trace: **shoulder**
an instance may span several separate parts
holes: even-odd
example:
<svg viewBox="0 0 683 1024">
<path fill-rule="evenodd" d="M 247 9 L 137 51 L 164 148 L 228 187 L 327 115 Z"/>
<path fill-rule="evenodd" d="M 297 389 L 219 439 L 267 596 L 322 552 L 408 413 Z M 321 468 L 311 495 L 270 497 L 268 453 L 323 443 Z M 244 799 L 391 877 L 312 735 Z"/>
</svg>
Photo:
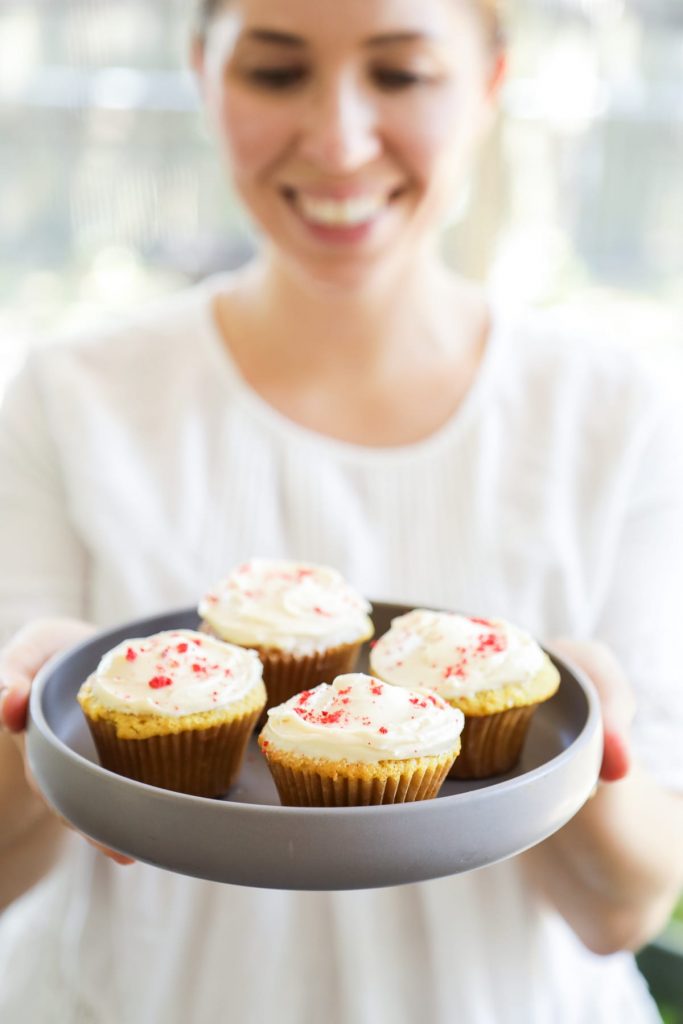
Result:
<svg viewBox="0 0 683 1024">
<path fill-rule="evenodd" d="M 29 433 L 39 428 L 57 444 L 85 444 L 88 436 L 109 435 L 113 428 L 156 436 L 175 422 L 186 423 L 199 407 L 224 394 L 220 347 L 212 336 L 212 294 L 218 283 L 211 280 L 158 300 L 116 321 L 63 335 L 37 347 L 7 389 L 3 399 L 0 423 L 16 432 Z"/>
<path fill-rule="evenodd" d="M 50 385 L 59 383 L 77 388 L 80 384 L 111 388 L 118 385 L 135 389 L 142 383 L 147 384 L 163 370 L 165 379 L 176 374 L 188 363 L 194 340 L 209 331 L 211 282 L 202 283 L 156 300 L 139 309 L 110 321 L 59 336 L 39 349 L 30 360 L 30 365 L 38 380 Z"/>
<path fill-rule="evenodd" d="M 544 311 L 532 310 L 508 310 L 501 315 L 502 351 L 499 362 L 498 386 L 504 390 L 509 401 L 524 404 L 548 422 L 582 425 L 599 433 L 612 433 L 624 439 L 638 429 L 649 429 L 671 403 L 659 378 L 644 357 L 614 336 L 606 336 L 595 329 L 572 324 L 561 309 Z"/>
</svg>

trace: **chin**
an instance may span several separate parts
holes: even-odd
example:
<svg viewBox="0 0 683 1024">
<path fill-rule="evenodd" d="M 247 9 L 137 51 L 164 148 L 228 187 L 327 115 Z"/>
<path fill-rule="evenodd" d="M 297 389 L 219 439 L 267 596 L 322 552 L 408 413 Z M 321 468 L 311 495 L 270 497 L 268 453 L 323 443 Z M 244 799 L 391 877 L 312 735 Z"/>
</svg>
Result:
<svg viewBox="0 0 683 1024">
<path fill-rule="evenodd" d="M 271 252 L 281 264 L 287 267 L 288 275 L 294 277 L 302 286 L 319 291 L 324 288 L 329 294 L 344 297 L 386 287 L 393 280 L 400 282 L 405 279 L 405 275 L 414 271 L 416 264 L 416 246 L 413 238 L 408 245 L 405 240 L 394 239 L 391 244 L 385 243 L 373 250 L 369 250 L 341 253 L 304 253 L 271 243 Z"/>
<path fill-rule="evenodd" d="M 299 262 L 291 264 L 299 280 L 309 287 L 319 291 L 324 290 L 332 297 L 348 297 L 370 291 L 388 280 L 398 269 L 396 260 L 349 260 L 333 265 L 326 261 L 303 264 Z"/>
</svg>

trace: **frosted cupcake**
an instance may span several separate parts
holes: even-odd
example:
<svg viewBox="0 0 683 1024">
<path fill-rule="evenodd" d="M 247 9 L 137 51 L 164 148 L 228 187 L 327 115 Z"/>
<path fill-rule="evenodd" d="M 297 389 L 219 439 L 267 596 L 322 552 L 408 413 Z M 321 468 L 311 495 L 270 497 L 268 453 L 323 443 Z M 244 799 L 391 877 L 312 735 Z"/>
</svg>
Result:
<svg viewBox="0 0 683 1024">
<path fill-rule="evenodd" d="M 81 686 L 77 697 L 93 737 L 103 767 L 136 780 L 167 789 L 203 796 L 217 796 L 226 792 L 239 771 L 248 739 L 266 702 L 261 665 L 256 654 L 191 630 L 176 630 L 124 641 L 104 655 L 94 673 Z"/>
<path fill-rule="evenodd" d="M 415 692 L 387 685 L 365 674 L 347 674 L 299 694 L 269 711 L 267 722 L 258 739 L 284 805 L 338 807 L 398 803 L 435 798 L 460 749 L 460 735 L 465 718 L 434 693 Z"/>
<path fill-rule="evenodd" d="M 424 687 L 438 694 L 451 705 L 462 710 L 466 716 L 461 753 L 450 774 L 457 778 L 484 778 L 511 770 L 519 760 L 532 715 L 540 703 L 552 697 L 559 687 L 559 673 L 548 657 L 528 633 L 501 619 L 472 618 L 458 614 L 417 609 L 393 620 L 391 629 L 378 640 L 371 653 L 371 671 L 387 683 L 408 688 Z"/>
<path fill-rule="evenodd" d="M 374 628 L 369 615 L 372 606 L 349 585 L 335 569 L 311 564 L 255 559 L 241 565 L 205 595 L 199 605 L 201 628 L 228 642 L 256 650 L 263 664 L 263 676 L 267 694 L 267 708 L 280 704 L 296 693 L 355 668 L 362 644 L 373 635 Z"/>
</svg>

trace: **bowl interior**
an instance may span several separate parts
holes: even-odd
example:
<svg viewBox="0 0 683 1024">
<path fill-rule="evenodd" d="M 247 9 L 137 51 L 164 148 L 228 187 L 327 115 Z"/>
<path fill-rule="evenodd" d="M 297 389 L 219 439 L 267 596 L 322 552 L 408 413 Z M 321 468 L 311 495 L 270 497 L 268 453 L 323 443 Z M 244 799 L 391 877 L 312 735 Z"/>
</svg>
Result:
<svg viewBox="0 0 683 1024">
<path fill-rule="evenodd" d="M 100 634 L 76 648 L 56 663 L 43 680 L 40 696 L 40 706 L 49 732 L 70 750 L 97 766 L 98 761 L 93 742 L 76 698 L 81 683 L 95 668 L 103 654 L 118 643 L 135 635 L 142 636 L 173 628 L 198 628 L 198 618 L 195 610 L 180 610 L 121 627 Z M 587 725 L 590 710 L 587 695 L 575 677 L 563 663 L 554 658 L 562 677 L 562 684 L 554 697 L 540 706 L 533 717 L 521 759 L 514 771 L 485 780 L 447 781 L 442 788 L 439 798 L 490 786 L 515 778 L 540 767 L 559 755 L 577 740 Z M 277 794 L 265 762 L 253 737 L 239 779 L 224 799 L 231 802 L 280 806 Z M 392 619 L 408 610 L 405 606 L 377 603 L 374 607 L 373 617 L 377 637 L 387 630 Z M 359 671 L 368 671 L 369 643 L 363 649 L 359 665 Z"/>
</svg>

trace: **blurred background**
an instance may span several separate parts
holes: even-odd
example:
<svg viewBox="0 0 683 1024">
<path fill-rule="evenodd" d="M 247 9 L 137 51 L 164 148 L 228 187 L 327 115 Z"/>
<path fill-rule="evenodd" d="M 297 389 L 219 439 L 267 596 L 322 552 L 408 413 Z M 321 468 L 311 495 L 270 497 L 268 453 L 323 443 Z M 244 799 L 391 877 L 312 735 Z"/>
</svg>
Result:
<svg viewBox="0 0 683 1024">
<path fill-rule="evenodd" d="M 191 0 L 0 0 L 0 386 L 31 344 L 48 343 L 58 330 L 95 321 L 245 258 L 254 241 L 228 190 L 202 119 L 186 59 Z M 501 122 L 473 181 L 466 210 L 445 238 L 449 257 L 467 272 L 489 278 L 494 288 L 539 304 L 562 306 L 564 316 L 647 350 L 667 381 L 683 382 L 683 0 L 515 0 L 510 5 L 511 72 Z"/>
<path fill-rule="evenodd" d="M 210 272 L 239 264 L 251 253 L 255 241 L 227 186 L 208 137 L 186 60 L 191 0 L 0 0 L 0 390 L 32 345 L 47 344 L 59 333 L 103 321 Z M 464 271 L 488 281 L 495 291 L 553 308 L 578 326 L 643 350 L 665 386 L 683 396 L 683 0 L 513 0 L 509 26 L 511 69 L 501 120 L 471 184 L 468 199 L 444 238 L 448 258 Z M 659 944 L 644 953 L 640 962 L 661 997 L 667 1022 L 683 1021 L 683 941 L 674 924 Z"/>
</svg>

